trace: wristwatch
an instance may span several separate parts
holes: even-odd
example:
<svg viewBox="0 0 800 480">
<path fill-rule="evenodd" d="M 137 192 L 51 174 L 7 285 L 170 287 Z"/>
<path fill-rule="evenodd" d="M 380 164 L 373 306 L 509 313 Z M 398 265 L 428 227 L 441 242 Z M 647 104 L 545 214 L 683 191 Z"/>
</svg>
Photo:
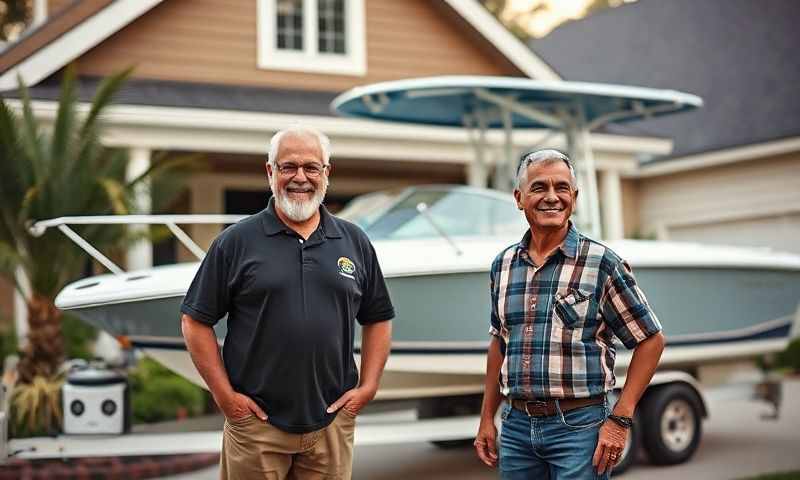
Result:
<svg viewBox="0 0 800 480">
<path fill-rule="evenodd" d="M 615 415 L 616 414 L 612 414 L 607 417 L 624 428 L 628 429 L 633 426 L 633 420 L 631 417 Z"/>
</svg>

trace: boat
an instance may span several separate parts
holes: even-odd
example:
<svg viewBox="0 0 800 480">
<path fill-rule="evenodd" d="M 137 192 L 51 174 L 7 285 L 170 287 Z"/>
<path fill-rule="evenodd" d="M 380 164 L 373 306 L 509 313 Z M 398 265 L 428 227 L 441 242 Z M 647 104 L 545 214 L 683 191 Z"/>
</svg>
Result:
<svg viewBox="0 0 800 480">
<path fill-rule="evenodd" d="M 391 353 L 377 399 L 390 400 L 474 394 L 482 391 L 489 318 L 488 270 L 497 252 L 520 240 L 527 226 L 511 195 L 488 189 L 451 185 L 428 185 L 357 197 L 340 215 L 362 226 L 374 244 L 398 316 L 394 320 Z M 800 256 L 767 249 L 628 239 L 607 244 L 630 264 L 643 290 L 662 324 L 668 342 L 659 368 L 692 370 L 699 365 L 747 359 L 783 350 L 794 335 L 800 333 Z M 132 345 L 199 385 L 204 385 L 189 357 L 180 330 L 179 307 L 200 263 L 192 262 L 89 277 L 68 285 L 57 297 L 56 306 L 113 335 L 127 337 Z M 616 363 L 618 375 L 623 375 L 630 357 L 620 344 Z M 214 327 L 220 342 L 224 342 L 226 320 Z"/>
</svg>

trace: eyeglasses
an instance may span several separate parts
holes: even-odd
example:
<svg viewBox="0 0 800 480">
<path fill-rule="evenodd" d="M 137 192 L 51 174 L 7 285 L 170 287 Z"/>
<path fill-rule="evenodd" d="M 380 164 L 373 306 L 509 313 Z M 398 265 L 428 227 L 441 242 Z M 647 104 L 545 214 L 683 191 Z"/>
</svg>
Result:
<svg viewBox="0 0 800 480">
<path fill-rule="evenodd" d="M 320 176 L 325 169 L 329 168 L 329 165 L 324 165 L 317 163 L 310 163 L 301 165 L 297 165 L 292 163 L 287 163 L 285 164 L 275 165 L 280 174 L 287 177 L 292 177 L 296 175 L 301 168 L 307 177 L 315 178 Z"/>
</svg>

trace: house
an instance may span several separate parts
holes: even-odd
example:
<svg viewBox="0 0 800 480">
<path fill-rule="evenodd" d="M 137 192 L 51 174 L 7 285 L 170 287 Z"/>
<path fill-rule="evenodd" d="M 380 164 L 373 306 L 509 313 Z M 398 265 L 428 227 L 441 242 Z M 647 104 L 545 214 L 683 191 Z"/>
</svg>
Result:
<svg viewBox="0 0 800 480">
<path fill-rule="evenodd" d="M 387 124 L 336 117 L 328 110 L 334 96 L 354 86 L 400 78 L 453 74 L 516 76 L 559 81 L 560 76 L 473 0 L 84 0 L 48 0 L 43 22 L 0 53 L 0 93 L 13 99 L 19 74 L 30 87 L 37 117 L 48 123 L 54 116 L 60 78 L 66 65 L 74 64 L 82 80 L 81 101 L 88 102 L 99 78 L 133 65 L 135 72 L 106 118 L 106 143 L 131 150 L 131 176 L 148 167 L 156 154 L 202 153 L 211 166 L 209 171 L 192 175 L 187 193 L 175 207 L 176 213 L 252 213 L 264 207 L 267 182 L 263 165 L 269 137 L 278 129 L 298 121 L 314 125 L 332 137 L 334 173 L 327 202 L 338 206 L 360 193 L 421 183 L 466 183 L 473 156 L 467 134 L 460 129 Z M 601 133 L 591 139 L 604 184 L 619 189 L 620 172 L 636 169 L 638 156 L 668 154 L 672 142 L 659 136 Z M 153 262 L 151 250 L 143 249 L 128 257 L 128 267 L 147 267 Z M 544 132 L 528 132 L 514 137 L 520 150 L 543 136 Z M 195 227 L 193 234 L 200 244 L 208 244 L 218 230 Z M 605 202 L 603 207 L 616 213 L 605 218 L 621 218 L 621 202 Z M 0 305 L 11 305 L 11 289 L 0 287 Z M 501 135 L 488 139 L 499 146 Z M 178 251 L 178 258 L 190 258 L 186 252 Z"/>
<path fill-rule="evenodd" d="M 800 254 L 800 63 L 797 58 L 798 38 L 796 21 L 800 16 L 800 3 L 792 0 L 751 1 L 747 0 L 641 0 L 564 25 L 545 38 L 529 41 L 530 49 L 566 80 L 616 83 L 688 91 L 704 98 L 704 107 L 688 114 L 657 119 L 615 129 L 616 133 L 657 134 L 674 139 L 674 150 L 668 155 L 642 158 L 641 166 L 623 174 L 624 229 L 628 236 L 636 234 L 667 239 L 770 247 Z"/>
</svg>

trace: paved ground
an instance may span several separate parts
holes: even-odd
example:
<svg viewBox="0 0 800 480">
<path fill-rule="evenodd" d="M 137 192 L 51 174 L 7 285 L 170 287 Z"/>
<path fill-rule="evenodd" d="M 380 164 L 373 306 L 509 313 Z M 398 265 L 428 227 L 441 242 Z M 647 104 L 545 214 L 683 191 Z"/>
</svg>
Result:
<svg viewBox="0 0 800 480">
<path fill-rule="evenodd" d="M 770 411 L 764 404 L 750 401 L 711 400 L 709 407 L 711 416 L 704 424 L 703 440 L 695 457 L 685 464 L 672 467 L 655 467 L 648 465 L 636 465 L 619 478 L 629 480 L 692 479 L 737 479 L 754 475 L 779 471 L 800 470 L 800 379 L 784 381 L 784 400 L 781 418 L 777 421 L 762 420 L 761 415 Z M 358 480 L 402 480 L 415 479 L 462 480 L 497 479 L 496 473 L 482 466 L 475 457 L 471 449 L 441 450 L 427 444 L 372 447 L 358 447 L 355 451 L 354 478 Z M 218 478 L 218 469 L 214 467 L 190 474 L 168 477 L 163 480 L 210 480 Z"/>
</svg>

